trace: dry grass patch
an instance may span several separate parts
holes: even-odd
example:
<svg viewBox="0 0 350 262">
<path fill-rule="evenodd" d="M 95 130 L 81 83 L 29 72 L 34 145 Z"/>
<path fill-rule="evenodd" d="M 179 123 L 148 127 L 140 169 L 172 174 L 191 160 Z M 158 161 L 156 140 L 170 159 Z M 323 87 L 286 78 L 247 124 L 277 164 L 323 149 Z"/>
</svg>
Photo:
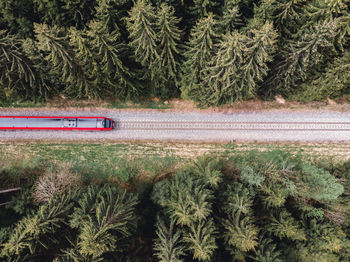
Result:
<svg viewBox="0 0 350 262">
<path fill-rule="evenodd" d="M 82 181 L 81 177 L 77 174 L 71 172 L 72 164 L 68 162 L 69 163 L 57 163 L 55 167 L 50 168 L 46 170 L 44 174 L 40 177 L 38 179 L 35 184 L 33 192 L 33 198 L 36 203 L 48 202 L 53 195 L 62 194 L 66 192 L 72 188 L 78 188 L 82 185 Z"/>
</svg>

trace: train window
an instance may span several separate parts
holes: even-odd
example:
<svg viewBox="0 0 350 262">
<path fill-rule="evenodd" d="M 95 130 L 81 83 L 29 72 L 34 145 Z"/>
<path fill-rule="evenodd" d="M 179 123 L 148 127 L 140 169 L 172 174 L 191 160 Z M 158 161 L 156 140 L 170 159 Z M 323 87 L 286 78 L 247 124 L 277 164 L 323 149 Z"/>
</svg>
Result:
<svg viewBox="0 0 350 262">
<path fill-rule="evenodd" d="M 105 128 L 110 128 L 111 126 L 111 120 L 105 120 Z"/>
</svg>

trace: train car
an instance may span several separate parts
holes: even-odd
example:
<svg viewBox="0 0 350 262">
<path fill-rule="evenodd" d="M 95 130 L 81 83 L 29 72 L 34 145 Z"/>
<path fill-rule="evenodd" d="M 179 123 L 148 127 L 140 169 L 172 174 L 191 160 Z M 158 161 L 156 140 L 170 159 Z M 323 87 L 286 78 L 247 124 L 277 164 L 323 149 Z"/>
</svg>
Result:
<svg viewBox="0 0 350 262">
<path fill-rule="evenodd" d="M 108 131 L 113 129 L 113 120 L 109 118 L 103 117 L 90 117 L 56 116 L 0 116 L 0 130 L 64 130 L 97 131 Z"/>
</svg>

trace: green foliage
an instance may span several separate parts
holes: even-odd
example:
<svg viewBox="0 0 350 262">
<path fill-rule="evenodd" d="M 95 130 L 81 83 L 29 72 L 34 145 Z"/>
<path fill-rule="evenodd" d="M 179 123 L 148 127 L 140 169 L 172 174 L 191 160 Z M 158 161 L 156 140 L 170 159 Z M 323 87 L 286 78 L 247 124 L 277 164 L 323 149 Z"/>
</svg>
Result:
<svg viewBox="0 0 350 262">
<path fill-rule="evenodd" d="M 239 10 L 239 4 L 238 6 L 239 1 L 235 0 L 225 0 L 224 3 L 223 10 L 223 14 L 221 19 L 219 23 L 220 27 L 223 32 L 231 32 L 239 27 L 243 25 L 243 24 Z"/>
<path fill-rule="evenodd" d="M 139 178 L 141 174 L 147 174 L 152 167 L 142 164 L 126 165 L 139 180 L 133 179 L 133 186 L 128 186 L 129 193 L 114 184 L 96 185 L 103 174 L 107 170 L 99 169 L 100 175 L 86 182 L 94 185 L 79 184 L 79 189 L 52 195 L 47 203 L 36 207 L 33 202 L 33 181 L 29 182 L 25 179 L 16 181 L 2 179 L 13 175 L 8 161 L 1 164 L 0 178 L 8 185 L 26 185 L 25 189 L 5 199 L 13 201 L 0 211 L 0 259 L 6 261 L 130 261 L 134 262 L 155 259 L 161 261 L 257 261 L 265 262 L 280 261 L 302 262 L 317 261 L 350 261 L 349 219 L 348 215 L 349 205 L 348 163 L 341 164 L 318 161 L 312 163 L 300 154 L 296 155 L 280 151 L 262 152 L 237 153 L 231 158 L 220 159 L 205 155 L 176 169 L 173 164 L 159 167 L 154 182 Z M 24 164 L 17 164 L 16 168 L 25 167 L 26 172 L 17 171 L 19 177 L 33 176 L 33 172 L 40 172 L 43 168 L 31 170 Z M 123 161 L 116 165 L 122 166 Z M 86 172 L 79 168 L 80 173 Z"/>
<path fill-rule="evenodd" d="M 216 1 L 210 0 L 193 0 L 193 4 L 194 4 L 190 9 L 191 13 L 200 18 L 204 17 L 208 15 L 208 10 L 210 10 L 217 5 Z"/>
<path fill-rule="evenodd" d="M 219 160 L 207 155 L 203 155 L 205 156 L 198 157 L 191 168 L 190 167 L 191 172 L 200 178 L 203 182 L 205 184 L 211 188 L 213 189 L 217 189 L 219 185 L 222 181 L 222 175 L 221 170 L 223 162 Z"/>
<path fill-rule="evenodd" d="M 12 1 L 8 0 L 0 0 L 0 29 L 5 29 L 12 34 L 17 34 L 22 37 L 28 37 L 32 36 L 32 32 L 33 28 L 32 22 L 33 16 L 35 16 L 33 1 L 29 0 Z"/>
<path fill-rule="evenodd" d="M 77 243 L 80 254 L 85 257 L 90 257 L 93 259 L 99 258 L 102 254 L 115 251 L 121 248 L 121 240 L 130 236 L 135 229 L 136 225 L 134 210 L 137 201 L 135 196 L 128 195 L 126 192 L 115 187 L 107 187 L 109 186 L 101 188 L 101 189 L 90 187 L 86 196 L 78 202 L 78 207 L 74 212 L 72 216 L 72 226 L 77 227 L 76 220 L 78 216 L 81 221 L 79 227 L 78 241 Z"/>
<path fill-rule="evenodd" d="M 45 60 L 53 67 L 51 71 L 57 78 L 61 80 L 61 84 L 65 85 L 65 92 L 72 94 L 78 98 L 89 96 L 97 96 L 96 90 L 93 89 L 84 69 L 75 58 L 72 50 L 69 45 L 68 37 L 64 29 L 57 26 L 50 27 L 45 24 L 34 24 L 34 30 L 38 43 L 38 49 L 41 51 L 46 53 Z"/>
<path fill-rule="evenodd" d="M 159 59 L 159 54 L 157 49 L 157 45 L 158 37 L 156 31 L 156 16 L 154 8 L 149 4 L 147 0 L 137 0 L 129 13 L 129 17 L 127 19 L 127 29 L 131 40 L 129 44 L 134 51 L 135 59 L 148 69 L 152 80 L 155 76 L 155 69 L 153 69 L 155 66 L 156 60 Z"/>
<path fill-rule="evenodd" d="M 259 240 L 259 245 L 257 249 L 255 250 L 254 255 L 248 256 L 254 260 L 252 261 L 261 262 L 282 262 L 281 256 L 281 252 L 277 250 L 276 251 L 276 246 L 271 239 L 260 237 Z"/>
<path fill-rule="evenodd" d="M 203 220 L 196 224 L 192 224 L 189 228 L 189 230 L 184 233 L 183 241 L 188 244 L 187 248 L 193 255 L 193 259 L 196 259 L 200 261 L 210 261 L 211 258 L 217 246 L 215 242 L 215 228 L 212 220 L 203 221 Z"/>
<path fill-rule="evenodd" d="M 21 39 L 15 36 L 7 34 L 5 30 L 0 30 L 0 45 L 1 49 L 0 54 L 0 91 L 4 97 L 17 96 L 23 92 L 25 96 L 33 98 L 38 94 L 45 95 L 46 90 L 49 88 L 44 78 L 40 78 L 41 74 L 37 70 L 38 66 L 33 64 L 34 61 L 29 60 L 26 54 L 26 52 L 22 49 L 29 50 L 23 46 L 22 47 L 23 42 Z"/>
<path fill-rule="evenodd" d="M 303 178 L 304 183 L 307 188 L 307 192 L 304 196 L 317 201 L 323 201 L 325 202 L 335 200 L 344 192 L 344 187 L 339 183 L 337 179 L 328 172 L 314 166 L 306 164 L 302 166 L 302 172 L 304 173 Z"/>
<path fill-rule="evenodd" d="M 17 0 L 0 0 L 0 62 L 0 103 L 5 104 L 23 100 L 41 101 L 58 96 L 79 99 L 98 99 L 125 100 L 155 96 L 166 99 L 178 96 L 180 90 L 183 98 L 192 100 L 203 107 L 220 105 L 258 97 L 269 98 L 277 94 L 302 101 L 320 100 L 329 97 L 336 98 L 348 94 L 347 74 L 350 27 L 350 13 L 348 0 L 162 0 L 80 0 Z"/>
<path fill-rule="evenodd" d="M 300 228 L 300 224 L 299 226 L 297 222 L 286 210 L 282 210 L 276 217 L 274 216 L 270 218 L 270 223 L 265 227 L 266 231 L 282 240 L 282 239 L 287 238 L 295 241 L 296 240 L 306 240 L 306 236 L 304 230 Z"/>
<path fill-rule="evenodd" d="M 257 82 L 261 81 L 266 74 L 268 69 L 267 64 L 271 60 L 277 35 L 273 28 L 271 23 L 266 23 L 259 30 L 253 29 L 249 34 L 249 36 L 241 34 L 236 31 L 225 35 L 218 45 L 218 51 L 214 63 L 205 69 L 206 76 L 202 85 L 193 91 L 193 95 L 200 104 L 205 106 L 210 105 L 218 105 L 224 103 L 232 103 L 237 100 L 247 99 L 254 96 L 258 87 Z"/>
<path fill-rule="evenodd" d="M 265 179 L 265 177 L 255 172 L 253 168 L 248 165 L 247 165 L 242 168 L 241 173 L 240 179 L 244 182 L 250 184 L 248 185 L 257 186 L 261 186 Z"/>
<path fill-rule="evenodd" d="M 280 62 L 276 64 L 269 77 L 266 84 L 271 87 L 273 86 L 273 90 L 286 93 L 295 88 L 296 84 L 307 79 L 308 73 L 309 70 L 324 59 L 327 52 L 331 52 L 334 48 L 334 39 L 337 25 L 335 21 L 324 21 L 304 30 L 304 33 L 299 36 L 296 41 L 290 41 L 286 48 L 281 51 Z"/>
<path fill-rule="evenodd" d="M 156 231 L 157 237 L 154 244 L 155 255 L 160 262 L 179 262 L 183 260 L 181 258 L 184 254 L 184 247 L 181 243 L 181 235 L 179 231 L 175 227 L 175 221 L 171 220 L 169 225 L 165 224 L 163 219 L 158 218 L 156 226 L 157 227 Z"/>
<path fill-rule="evenodd" d="M 178 84 L 178 79 L 180 63 L 180 47 L 179 49 L 181 33 L 177 26 L 180 20 L 174 16 L 175 10 L 163 3 L 157 13 L 157 23 L 159 41 L 158 48 L 159 60 L 156 65 L 157 69 L 156 70 L 160 75 L 160 88 L 168 91 L 162 91 L 163 95 L 167 93 L 175 93 L 175 90 L 170 90 L 175 88 Z"/>
<path fill-rule="evenodd" d="M 165 213 L 175 220 L 177 225 L 186 226 L 190 226 L 194 223 L 197 223 L 211 214 L 211 204 L 208 200 L 212 199 L 212 192 L 204 187 L 206 186 L 198 179 L 192 177 L 187 173 L 179 173 L 170 181 L 161 182 L 155 185 L 155 194 L 154 201 L 165 209 Z"/>
<path fill-rule="evenodd" d="M 193 164 L 183 171 L 178 173 L 171 179 L 159 182 L 154 187 L 152 195 L 152 200 L 161 207 L 161 214 L 170 218 L 171 222 L 178 228 L 178 232 L 182 232 L 181 241 L 182 246 L 179 250 L 186 250 L 191 254 L 193 258 L 202 261 L 207 261 L 211 259 L 217 247 L 215 240 L 216 227 L 212 218 L 212 209 L 213 189 L 218 187 L 218 184 L 221 180 L 221 174 L 218 169 L 220 164 L 214 159 L 207 156 L 198 159 L 197 163 Z M 168 254 L 168 250 L 163 248 L 161 252 L 159 249 L 157 254 Z M 159 235 L 160 239 L 155 243 L 161 243 L 163 236 Z"/>
<path fill-rule="evenodd" d="M 74 26 L 80 28 L 84 27 L 86 23 L 88 23 L 92 16 L 95 12 L 95 7 L 96 1 L 94 0 L 73 1 L 65 0 L 33 0 L 34 5 L 38 15 L 40 16 L 40 21 L 46 24 L 52 25 L 65 26 Z"/>
<path fill-rule="evenodd" d="M 235 183 L 228 186 L 223 196 L 223 208 L 226 218 L 222 219 L 222 224 L 225 229 L 224 234 L 225 243 L 227 246 L 227 248 L 235 247 L 242 252 L 246 252 L 254 249 L 258 244 L 258 228 L 253 224 L 252 215 L 252 210 L 253 200 L 248 191 L 248 190 L 242 187 L 242 184 Z"/>
<path fill-rule="evenodd" d="M 292 97 L 301 101 L 306 102 L 316 100 L 323 100 L 328 97 L 333 98 L 337 98 L 350 93 L 350 74 L 349 76 L 350 68 L 350 51 L 345 51 L 341 56 L 335 58 L 334 62 L 327 67 L 325 73 L 319 76 L 311 82 L 307 82 L 301 85 L 302 90 L 301 90 Z"/>
<path fill-rule="evenodd" d="M 209 13 L 208 16 L 199 20 L 191 31 L 191 35 L 189 41 L 187 50 L 184 54 L 185 60 L 183 65 L 182 78 L 182 85 L 181 89 L 183 98 L 191 98 L 191 92 L 196 86 L 200 85 L 203 80 L 205 76 L 203 69 L 207 67 L 211 60 L 214 53 L 214 45 L 219 35 L 215 32 L 215 28 L 217 23 L 214 18 L 212 13 Z"/>
<path fill-rule="evenodd" d="M 37 212 L 29 215 L 19 221 L 8 241 L 4 243 L 0 256 L 10 258 L 16 261 L 20 261 L 29 255 L 38 255 L 41 248 L 48 248 L 49 245 L 53 243 L 55 238 L 54 234 L 60 229 L 65 226 L 65 219 L 72 208 L 72 204 L 71 201 L 76 197 L 76 193 L 70 192 L 68 194 L 60 195 L 51 199 L 47 204 L 40 206 Z"/>
</svg>

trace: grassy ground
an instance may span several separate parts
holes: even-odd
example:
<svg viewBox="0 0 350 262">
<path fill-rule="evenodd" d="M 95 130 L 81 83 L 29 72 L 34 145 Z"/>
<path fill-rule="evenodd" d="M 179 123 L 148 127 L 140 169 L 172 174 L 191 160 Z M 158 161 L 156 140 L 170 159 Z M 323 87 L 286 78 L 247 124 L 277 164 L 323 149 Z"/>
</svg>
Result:
<svg viewBox="0 0 350 262">
<path fill-rule="evenodd" d="M 234 156 L 237 152 L 282 150 L 295 154 L 302 153 L 302 156 L 312 161 L 324 163 L 341 163 L 350 159 L 350 145 L 336 144 L 264 144 L 260 143 L 240 144 L 235 143 L 217 144 L 195 143 L 133 143 L 129 142 L 119 143 L 112 142 L 100 143 L 87 143 L 77 142 L 73 143 L 57 142 L 52 143 L 46 142 L 35 142 L 19 143 L 1 142 L 0 147 L 0 177 L 1 181 L 0 188 L 6 188 L 20 186 L 24 183 L 30 183 L 52 166 L 59 166 L 63 163 L 69 162 L 73 172 L 80 175 L 86 182 L 102 182 L 107 181 L 116 182 L 123 185 L 127 188 L 137 185 L 141 180 L 146 183 L 154 181 L 173 173 L 178 168 L 200 155 L 209 154 L 224 157 Z"/>
<path fill-rule="evenodd" d="M 148 160 L 162 158 L 172 158 L 180 160 L 185 160 L 193 158 L 203 154 L 210 154 L 227 157 L 238 151 L 246 151 L 255 150 L 259 151 L 280 150 L 296 153 L 300 151 L 306 156 L 317 158 L 322 157 L 332 157 L 339 161 L 345 161 L 350 159 L 350 145 L 342 144 L 266 144 L 260 143 L 238 144 L 234 143 L 218 144 L 194 143 L 133 143 L 129 142 L 119 143 L 86 143 L 82 142 L 68 143 L 63 142 L 59 143 L 36 142 L 18 143 L 4 142 L 0 144 L 0 155 L 11 158 L 15 157 L 34 158 L 39 158 L 48 161 L 66 161 L 95 163 L 102 166 L 112 166 L 122 159 L 141 159 Z"/>
</svg>

